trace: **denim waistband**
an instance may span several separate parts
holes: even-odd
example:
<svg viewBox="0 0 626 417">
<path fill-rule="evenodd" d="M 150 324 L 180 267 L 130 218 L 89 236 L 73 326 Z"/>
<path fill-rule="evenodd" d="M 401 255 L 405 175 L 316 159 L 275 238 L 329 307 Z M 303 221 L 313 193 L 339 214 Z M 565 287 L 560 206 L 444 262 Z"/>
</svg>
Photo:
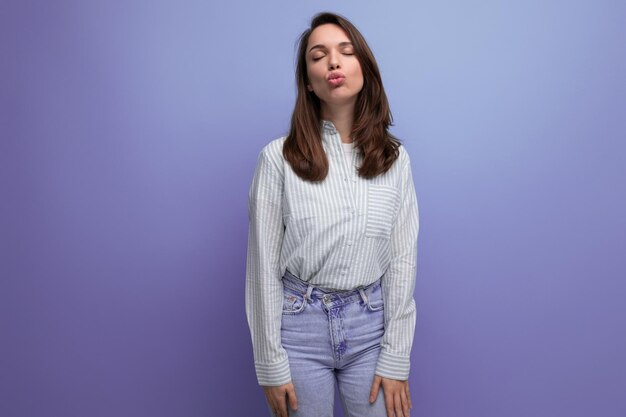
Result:
<svg viewBox="0 0 626 417">
<path fill-rule="evenodd" d="M 361 298 L 366 305 L 368 302 L 368 295 L 372 290 L 381 285 L 381 279 L 379 278 L 372 283 L 364 286 L 360 286 L 350 290 L 341 290 L 319 287 L 302 280 L 293 274 L 287 269 L 282 279 L 284 286 L 304 294 L 308 301 L 312 301 L 315 299 L 323 299 L 326 303 L 337 302 L 343 303 L 355 301 Z"/>
</svg>

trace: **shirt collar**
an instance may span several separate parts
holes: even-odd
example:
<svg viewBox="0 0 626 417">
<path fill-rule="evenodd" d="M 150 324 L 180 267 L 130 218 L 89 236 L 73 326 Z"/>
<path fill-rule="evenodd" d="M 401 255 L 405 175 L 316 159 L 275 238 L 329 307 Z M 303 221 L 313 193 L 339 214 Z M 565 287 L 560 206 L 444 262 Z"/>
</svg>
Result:
<svg viewBox="0 0 626 417">
<path fill-rule="evenodd" d="M 321 127 L 331 132 L 336 132 L 336 129 L 332 121 L 329 120 L 321 119 L 320 124 Z"/>
<path fill-rule="evenodd" d="M 329 120 L 321 119 L 320 124 L 321 131 L 322 135 L 322 139 L 324 143 L 332 147 L 336 150 L 343 152 L 342 143 L 341 138 L 333 122 Z M 361 152 L 355 145 L 354 150 L 356 152 Z"/>
</svg>

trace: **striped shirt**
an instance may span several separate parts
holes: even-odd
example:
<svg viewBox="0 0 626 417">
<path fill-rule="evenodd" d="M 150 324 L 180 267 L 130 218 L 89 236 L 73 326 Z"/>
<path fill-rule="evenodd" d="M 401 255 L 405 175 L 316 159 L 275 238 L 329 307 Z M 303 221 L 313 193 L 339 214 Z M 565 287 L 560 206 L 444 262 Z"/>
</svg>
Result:
<svg viewBox="0 0 626 417">
<path fill-rule="evenodd" d="M 282 277 L 286 269 L 302 280 L 319 287 L 341 290 L 346 290 L 370 284 L 380 278 L 383 292 L 385 329 L 375 373 L 384 377 L 402 380 L 409 379 L 410 356 L 416 321 L 416 307 L 413 295 L 415 285 L 418 229 L 418 207 L 409 155 L 403 145 L 399 149 L 399 157 L 388 171 L 371 179 L 361 178 L 356 171 L 363 158 L 361 151 L 355 147 L 347 160 L 339 133 L 331 121 L 321 120 L 320 125 L 323 146 L 329 161 L 328 177 L 317 183 L 301 180 L 283 157 L 282 148 L 286 135 L 271 141 L 260 150 L 248 197 L 249 224 L 245 298 L 247 320 L 251 334 L 256 375 L 259 385 L 274 386 L 288 383 L 291 379 L 287 353 L 281 342 L 281 328 L 283 297 Z"/>
</svg>

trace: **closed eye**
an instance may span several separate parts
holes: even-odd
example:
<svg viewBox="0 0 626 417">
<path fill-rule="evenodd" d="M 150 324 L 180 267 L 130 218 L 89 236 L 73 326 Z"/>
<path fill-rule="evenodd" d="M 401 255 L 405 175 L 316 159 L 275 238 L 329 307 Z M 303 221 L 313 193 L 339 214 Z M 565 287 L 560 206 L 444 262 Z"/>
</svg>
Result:
<svg viewBox="0 0 626 417">
<path fill-rule="evenodd" d="M 313 61 L 317 61 L 323 58 L 324 56 L 321 57 L 313 58 Z M 352 53 L 344 53 L 344 55 L 355 55 Z"/>
</svg>

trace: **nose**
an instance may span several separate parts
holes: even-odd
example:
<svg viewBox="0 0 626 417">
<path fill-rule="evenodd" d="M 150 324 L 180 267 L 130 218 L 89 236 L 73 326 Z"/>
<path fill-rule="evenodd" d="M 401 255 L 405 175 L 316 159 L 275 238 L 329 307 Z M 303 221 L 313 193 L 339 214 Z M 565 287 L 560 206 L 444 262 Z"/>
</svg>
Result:
<svg viewBox="0 0 626 417">
<path fill-rule="evenodd" d="M 330 55 L 329 62 L 329 70 L 333 70 L 339 68 L 339 63 L 338 58 L 339 54 L 333 51 Z"/>
</svg>

